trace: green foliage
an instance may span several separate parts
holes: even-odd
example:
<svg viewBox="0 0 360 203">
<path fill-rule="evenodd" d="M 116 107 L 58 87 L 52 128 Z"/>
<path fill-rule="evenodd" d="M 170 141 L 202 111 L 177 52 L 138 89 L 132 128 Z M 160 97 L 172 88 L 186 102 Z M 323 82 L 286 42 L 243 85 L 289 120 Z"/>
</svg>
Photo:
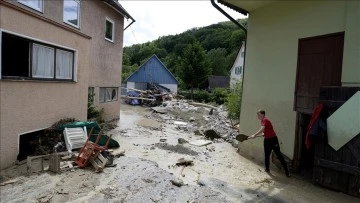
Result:
<svg viewBox="0 0 360 203">
<path fill-rule="evenodd" d="M 245 40 L 245 33 L 237 27 L 234 23 L 227 21 L 200 28 L 194 28 L 177 35 L 163 36 L 156 40 L 142 44 L 138 44 L 128 47 L 124 47 L 123 60 L 123 74 L 126 74 L 121 78 L 124 80 L 139 66 L 155 53 L 159 58 L 176 77 L 184 79 L 182 76 L 182 61 L 184 60 L 185 50 L 189 45 L 199 43 L 204 49 L 206 60 L 210 69 L 210 74 L 226 76 L 231 68 L 241 45 L 241 41 Z M 248 21 L 244 18 L 243 20 L 238 20 L 244 25 Z M 204 80 L 208 78 L 200 78 Z"/>
<path fill-rule="evenodd" d="M 234 91 L 229 94 L 226 99 L 226 105 L 228 113 L 228 118 L 234 120 L 239 120 L 240 116 L 241 103 L 242 89 L 242 85 L 241 81 L 238 81 L 235 85 Z"/>
<path fill-rule="evenodd" d="M 181 62 L 181 74 L 180 76 L 182 80 L 186 85 L 189 88 L 199 87 L 203 87 L 207 80 L 211 72 L 211 70 L 208 64 L 205 51 L 201 45 L 198 41 L 196 41 L 192 44 L 188 44 L 184 50 L 184 54 L 183 58 Z"/>
<path fill-rule="evenodd" d="M 185 90 L 181 91 L 179 91 L 179 94 L 185 97 L 185 99 L 191 99 L 198 102 L 203 102 L 207 103 L 211 102 L 211 94 L 205 90 L 195 90 L 193 93 L 193 97 L 192 99 L 191 91 Z"/>
<path fill-rule="evenodd" d="M 88 96 L 87 115 L 87 119 L 90 120 L 95 120 L 100 124 L 105 122 L 104 117 L 104 110 L 103 108 L 99 110 L 94 106 L 94 102 L 95 94 L 89 91 Z"/>
<path fill-rule="evenodd" d="M 227 89 L 223 88 L 215 88 L 214 92 L 213 92 L 211 97 L 211 101 L 213 101 L 220 105 L 225 103 L 227 96 L 228 98 L 229 91 Z"/>
</svg>

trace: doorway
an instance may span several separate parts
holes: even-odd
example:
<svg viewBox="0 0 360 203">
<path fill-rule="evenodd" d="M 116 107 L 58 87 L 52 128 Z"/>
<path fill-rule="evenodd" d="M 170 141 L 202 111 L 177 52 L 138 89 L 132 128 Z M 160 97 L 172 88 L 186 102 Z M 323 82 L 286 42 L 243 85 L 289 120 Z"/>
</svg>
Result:
<svg viewBox="0 0 360 203">
<path fill-rule="evenodd" d="M 341 86 L 341 79 L 344 39 L 344 32 L 340 33 L 337 33 L 301 39 L 299 39 L 298 50 L 298 59 L 296 81 L 295 90 L 294 109 L 297 113 L 295 146 L 293 168 L 297 172 L 313 173 L 312 172 L 314 157 L 314 146 L 309 149 L 306 148 L 305 143 L 306 129 L 310 121 L 312 113 L 319 101 L 320 89 L 323 86 Z"/>
</svg>

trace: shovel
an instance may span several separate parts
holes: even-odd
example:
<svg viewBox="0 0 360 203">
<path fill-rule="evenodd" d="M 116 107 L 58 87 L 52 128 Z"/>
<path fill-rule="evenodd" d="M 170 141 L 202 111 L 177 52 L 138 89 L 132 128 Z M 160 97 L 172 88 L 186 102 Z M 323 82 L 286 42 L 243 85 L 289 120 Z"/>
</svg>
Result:
<svg viewBox="0 0 360 203">
<path fill-rule="evenodd" d="M 240 142 L 242 142 L 248 139 L 249 136 L 248 136 L 244 134 L 240 134 L 238 135 L 237 135 L 235 139 Z"/>
</svg>

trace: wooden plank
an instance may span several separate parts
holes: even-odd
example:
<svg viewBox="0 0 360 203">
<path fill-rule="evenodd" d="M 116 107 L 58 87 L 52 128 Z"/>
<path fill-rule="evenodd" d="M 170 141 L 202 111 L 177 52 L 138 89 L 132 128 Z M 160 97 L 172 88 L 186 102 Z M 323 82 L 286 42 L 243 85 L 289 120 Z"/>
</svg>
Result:
<svg viewBox="0 0 360 203">
<path fill-rule="evenodd" d="M 326 168 L 333 169 L 331 170 L 343 172 L 350 174 L 357 175 L 355 176 L 360 176 L 360 168 L 348 165 L 335 162 L 323 159 L 320 159 L 316 158 L 315 161 L 316 165 L 319 166 Z"/>
</svg>

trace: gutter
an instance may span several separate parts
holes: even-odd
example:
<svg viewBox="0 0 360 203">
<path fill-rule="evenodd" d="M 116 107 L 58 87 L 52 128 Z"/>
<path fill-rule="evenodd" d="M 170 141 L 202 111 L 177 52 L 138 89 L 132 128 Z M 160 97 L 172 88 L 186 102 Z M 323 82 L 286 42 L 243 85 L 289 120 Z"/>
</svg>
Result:
<svg viewBox="0 0 360 203">
<path fill-rule="evenodd" d="M 105 4 L 106 4 L 111 7 L 126 18 L 127 19 L 131 19 L 132 21 L 128 26 L 123 29 L 125 30 L 129 27 L 135 22 L 136 22 L 134 18 L 125 10 L 117 0 L 103 0 Z"/>
<path fill-rule="evenodd" d="M 245 40 L 244 57 L 243 64 L 242 79 L 241 83 L 242 87 L 241 97 L 241 101 L 242 103 L 243 87 L 244 81 L 246 56 L 247 44 L 247 29 L 237 21 L 233 18 L 221 8 L 215 3 L 215 0 L 211 0 L 211 4 L 220 12 L 224 15 L 231 21 L 237 25 L 240 29 L 244 31 L 245 35 Z M 233 8 L 233 7 L 229 7 L 245 15 L 249 13 L 245 10 L 240 8 L 236 9 Z M 222 3 L 227 3 L 220 0 L 217 1 L 220 1 Z M 241 118 L 241 107 L 240 109 L 240 116 Z M 240 122 L 240 118 L 239 119 L 239 124 Z M 225 5 L 227 6 L 231 5 L 229 4 L 230 5 Z"/>
</svg>

